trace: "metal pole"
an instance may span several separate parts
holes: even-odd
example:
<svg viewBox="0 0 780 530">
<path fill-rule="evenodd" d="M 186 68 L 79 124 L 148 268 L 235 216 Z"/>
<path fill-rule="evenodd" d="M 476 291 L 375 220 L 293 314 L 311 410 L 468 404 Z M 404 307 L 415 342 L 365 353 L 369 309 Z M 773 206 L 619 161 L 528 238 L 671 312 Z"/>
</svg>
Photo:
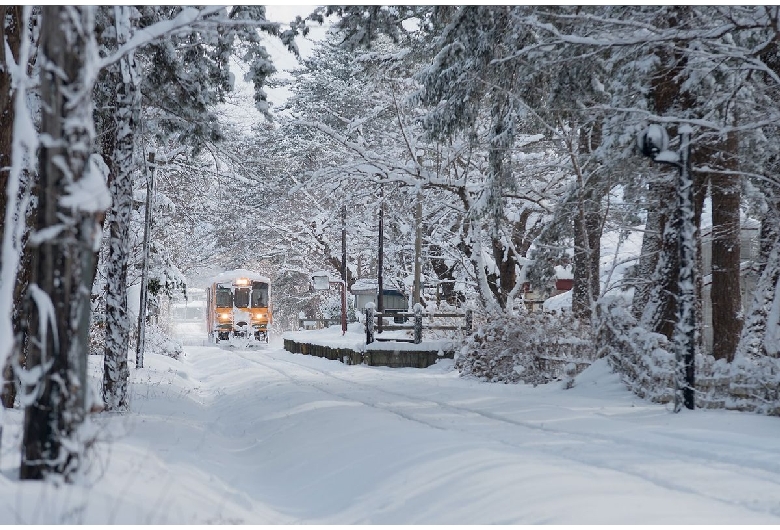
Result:
<svg viewBox="0 0 780 530">
<path fill-rule="evenodd" d="M 675 409 L 679 410 L 682 405 L 691 410 L 695 408 L 695 365 L 696 343 L 695 288 L 695 276 L 696 256 L 694 210 L 694 188 L 690 168 L 690 148 L 691 128 L 685 124 L 679 128 L 680 140 L 680 151 L 678 193 L 679 223 L 679 275 L 678 320 L 675 331 L 675 346 L 677 365 Z"/>
<path fill-rule="evenodd" d="M 377 311 L 380 315 L 377 320 L 377 333 L 382 333 L 383 329 L 383 315 L 384 311 L 383 296 L 383 209 L 384 203 L 383 192 L 383 188 L 380 186 L 380 193 L 381 199 L 379 213 L 379 224 L 378 229 L 379 233 L 378 250 L 377 279 L 378 283 L 377 302 Z"/>
<path fill-rule="evenodd" d="M 143 368 L 143 364 L 145 343 L 145 319 L 147 307 L 148 293 L 147 283 L 148 281 L 148 266 L 150 250 L 150 234 L 151 216 L 152 198 L 154 187 L 155 152 L 151 151 L 148 156 L 149 170 L 147 181 L 147 187 L 143 250 L 142 272 L 140 298 L 137 330 L 136 359 L 136 368 Z"/>
<path fill-rule="evenodd" d="M 422 228 L 422 187 L 417 190 L 415 214 L 415 244 L 414 277 L 412 303 L 412 308 L 416 304 L 421 302 L 421 250 Z M 422 184 L 421 169 L 423 164 L 422 155 L 416 156 L 417 166 L 417 179 L 420 186 Z"/>
<path fill-rule="evenodd" d="M 347 209 L 345 204 L 342 207 L 342 260 L 341 268 L 342 284 L 342 334 L 344 335 L 347 329 L 347 305 L 346 301 L 347 281 L 347 249 L 346 226 Z"/>
<path fill-rule="evenodd" d="M 421 252 L 422 226 L 422 192 L 418 190 L 415 214 L 415 222 L 416 226 L 415 241 L 414 279 L 413 296 L 412 305 L 421 303 L 421 267 L 422 263 Z"/>
<path fill-rule="evenodd" d="M 347 247 L 346 226 L 347 210 L 346 205 L 342 205 L 342 233 L 341 237 L 342 251 L 341 277 L 345 284 L 347 284 Z"/>
</svg>

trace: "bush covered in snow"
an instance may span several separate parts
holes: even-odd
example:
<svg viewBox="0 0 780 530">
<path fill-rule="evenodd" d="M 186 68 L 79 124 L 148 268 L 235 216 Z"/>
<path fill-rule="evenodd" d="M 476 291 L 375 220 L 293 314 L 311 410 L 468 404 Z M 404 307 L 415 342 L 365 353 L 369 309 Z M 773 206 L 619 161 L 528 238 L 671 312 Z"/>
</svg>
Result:
<svg viewBox="0 0 780 530">
<path fill-rule="evenodd" d="M 170 335 L 162 326 L 154 324 L 147 324 L 146 331 L 145 352 L 150 353 L 168 356 L 178 360 L 183 353 L 183 346 L 182 342 L 171 337 Z M 103 355 L 105 352 L 105 327 L 103 323 L 98 321 L 92 321 L 90 328 L 89 354 L 94 355 Z M 131 330 L 130 339 L 130 344 L 128 344 L 129 356 L 134 359 L 137 340 L 137 327 L 133 326 Z"/>
<path fill-rule="evenodd" d="M 674 400 L 674 374 L 675 358 L 672 346 L 664 335 L 650 332 L 638 326 L 636 321 L 627 308 L 616 302 L 599 306 L 597 322 L 597 342 L 600 354 L 607 357 L 610 364 L 632 391 L 641 397 L 663 404 Z M 695 374 L 695 399 L 697 408 L 720 408 L 780 415 L 780 359 L 766 356 L 739 356 L 731 363 L 716 359 L 711 355 L 698 354 L 696 359 Z"/>
<path fill-rule="evenodd" d="M 641 397 L 664 403 L 674 400 L 674 384 L 673 373 L 675 360 L 667 337 L 661 334 L 650 332 L 638 326 L 636 321 L 623 300 L 613 299 L 598 306 L 596 321 L 597 335 L 596 341 L 600 356 L 607 358 L 610 364 L 632 391 Z"/>
<path fill-rule="evenodd" d="M 182 342 L 169 336 L 161 326 L 153 324 L 148 324 L 146 328 L 145 343 L 145 352 L 155 354 L 167 356 L 179 360 L 183 353 L 183 346 Z"/>
<path fill-rule="evenodd" d="M 462 374 L 492 382 L 541 384 L 556 380 L 571 379 L 596 359 L 596 349 L 592 340 L 590 327 L 581 323 L 568 314 L 558 315 L 538 313 L 529 313 L 512 316 L 504 314 L 491 316 L 474 334 L 467 339 L 455 365 Z"/>
</svg>

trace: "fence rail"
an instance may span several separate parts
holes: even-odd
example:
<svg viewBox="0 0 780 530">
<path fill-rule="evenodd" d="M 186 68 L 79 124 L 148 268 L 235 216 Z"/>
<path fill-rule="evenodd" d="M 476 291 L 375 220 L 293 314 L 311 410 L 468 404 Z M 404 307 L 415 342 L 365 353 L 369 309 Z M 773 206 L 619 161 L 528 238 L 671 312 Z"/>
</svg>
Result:
<svg viewBox="0 0 780 530">
<path fill-rule="evenodd" d="M 416 304 L 413 312 L 388 312 L 380 313 L 376 312 L 372 304 L 367 304 L 366 309 L 366 344 L 370 344 L 376 341 L 392 340 L 410 342 L 417 344 L 422 343 L 422 329 L 435 330 L 461 330 L 470 332 L 473 325 L 473 311 L 467 310 L 463 313 L 425 313 L 421 304 Z M 397 339 L 375 338 L 375 327 L 377 318 L 409 318 L 413 319 L 412 325 L 404 324 L 382 324 L 382 330 L 413 330 L 413 339 Z M 463 318 L 465 321 L 463 326 L 458 326 L 447 324 L 437 325 L 434 320 L 438 318 Z M 427 323 L 423 325 L 423 318 L 429 319 Z"/>
<path fill-rule="evenodd" d="M 320 329 L 329 327 L 333 325 L 341 326 L 341 320 L 340 316 L 335 318 L 298 318 L 298 329 L 306 330 L 307 329 Z"/>
</svg>

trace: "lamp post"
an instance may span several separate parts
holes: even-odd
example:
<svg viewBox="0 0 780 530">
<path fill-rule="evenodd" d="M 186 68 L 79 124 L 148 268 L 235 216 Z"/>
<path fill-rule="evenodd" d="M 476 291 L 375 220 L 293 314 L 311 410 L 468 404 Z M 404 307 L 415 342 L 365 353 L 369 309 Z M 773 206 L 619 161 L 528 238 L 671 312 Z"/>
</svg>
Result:
<svg viewBox="0 0 780 530">
<path fill-rule="evenodd" d="M 668 151 L 668 135 L 663 127 L 654 123 L 639 135 L 638 145 L 644 155 L 650 157 L 656 162 L 667 164 L 678 168 L 679 174 L 677 185 L 677 214 L 679 265 L 678 288 L 678 316 L 673 339 L 676 360 L 675 381 L 675 412 L 679 411 L 683 405 L 690 410 L 695 409 L 695 361 L 696 349 L 695 278 L 696 252 L 695 237 L 693 180 L 690 169 L 690 144 L 692 129 L 687 125 L 681 125 L 678 129 L 680 143 L 679 152 Z"/>
<path fill-rule="evenodd" d="M 341 288 L 341 319 L 342 335 L 344 335 L 347 329 L 346 298 L 346 282 L 343 280 L 331 280 L 328 273 L 324 271 L 319 271 L 312 274 L 312 279 L 313 285 L 316 290 L 325 290 L 329 289 L 331 285 L 339 285 Z"/>
</svg>

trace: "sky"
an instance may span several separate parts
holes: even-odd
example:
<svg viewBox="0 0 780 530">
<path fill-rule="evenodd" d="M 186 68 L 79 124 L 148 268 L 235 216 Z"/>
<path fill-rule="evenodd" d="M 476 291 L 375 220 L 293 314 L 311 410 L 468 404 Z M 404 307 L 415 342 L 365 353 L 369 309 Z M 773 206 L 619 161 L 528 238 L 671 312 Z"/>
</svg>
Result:
<svg viewBox="0 0 780 530">
<path fill-rule="evenodd" d="M 174 330 L 184 344 L 184 356 L 179 360 L 147 352 L 142 370 L 131 365 L 131 410 L 123 415 L 92 415 L 90 425 L 98 438 L 89 455 L 89 471 L 73 486 L 17 481 L 22 412 L 10 410 L 3 434 L 0 467 L 0 523 L 9 524 L 577 524 L 780 524 L 780 425 L 777 418 L 722 410 L 672 413 L 667 406 L 650 403 L 631 394 L 601 360 L 582 373 L 570 391 L 558 382 L 540 386 L 492 384 L 459 377 L 450 359 L 425 369 L 354 366 L 284 351 L 279 335 L 257 349 L 225 348 L 204 344 L 205 332 L 199 323 L 180 323 Z M 362 334 L 353 327 L 343 339 L 339 327 L 313 333 L 321 340 L 362 342 Z M 91 384 L 100 384 L 100 356 L 90 356 Z"/>
</svg>

